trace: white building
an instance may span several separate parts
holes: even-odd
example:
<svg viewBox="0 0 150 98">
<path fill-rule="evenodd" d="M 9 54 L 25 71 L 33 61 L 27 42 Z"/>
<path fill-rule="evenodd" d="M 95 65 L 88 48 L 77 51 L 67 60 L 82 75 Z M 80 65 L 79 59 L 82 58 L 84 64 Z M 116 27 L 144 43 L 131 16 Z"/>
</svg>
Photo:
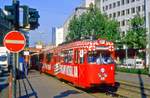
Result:
<svg viewBox="0 0 150 98">
<path fill-rule="evenodd" d="M 56 28 L 56 46 L 57 46 L 62 43 L 63 43 L 65 39 L 64 40 L 64 36 L 63 27 L 59 27 L 61 28 Z"/>
<path fill-rule="evenodd" d="M 102 12 L 108 15 L 111 19 L 115 19 L 119 22 L 120 26 L 121 34 L 119 35 L 124 36 L 129 28 L 129 20 L 131 20 L 138 12 L 141 16 L 145 17 L 146 15 L 146 20 L 147 36 L 148 38 L 146 39 L 150 39 L 149 37 L 150 35 L 150 0 L 101 0 L 100 3 L 100 8 L 101 12 Z M 146 65 L 150 64 L 149 63 L 149 56 L 147 53 L 146 58 Z M 150 45 L 148 43 L 147 47 L 148 49 Z M 125 46 L 124 47 L 125 49 Z"/>
<path fill-rule="evenodd" d="M 64 28 L 64 32 L 67 32 L 68 30 L 69 21 L 71 20 L 74 15 L 78 16 L 82 14 L 84 11 L 85 13 L 86 8 L 88 8 L 91 3 L 95 4 L 99 9 L 100 7 L 101 12 L 107 14 L 111 19 L 115 19 L 119 22 L 120 26 L 120 30 L 122 31 L 120 35 L 123 36 L 124 36 L 129 27 L 129 20 L 132 19 L 138 12 L 141 16 L 145 16 L 145 5 L 144 1 L 146 1 L 147 6 L 146 7 L 146 16 L 147 18 L 146 25 L 149 31 L 149 17 L 148 17 L 150 10 L 150 0 L 85 0 L 83 4 L 79 7 L 77 7 L 73 13 L 65 22 L 63 26 Z M 67 35 L 66 33 L 65 35 Z"/>
<path fill-rule="evenodd" d="M 115 19 L 119 22 L 120 26 L 120 30 L 122 31 L 121 35 L 124 36 L 129 27 L 129 20 L 131 20 L 138 12 L 141 16 L 145 16 L 145 5 L 144 0 L 101 0 L 100 5 L 101 3 L 101 8 L 100 8 L 102 12 L 107 14 L 111 19 Z M 149 0 L 146 0 L 148 6 L 149 3 Z M 147 11 L 150 10 L 150 9 L 147 9 Z"/>
</svg>

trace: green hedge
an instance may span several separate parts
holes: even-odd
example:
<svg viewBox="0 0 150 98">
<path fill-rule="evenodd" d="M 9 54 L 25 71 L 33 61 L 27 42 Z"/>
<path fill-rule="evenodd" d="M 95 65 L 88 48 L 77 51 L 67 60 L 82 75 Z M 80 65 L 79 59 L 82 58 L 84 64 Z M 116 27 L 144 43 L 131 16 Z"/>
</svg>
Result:
<svg viewBox="0 0 150 98">
<path fill-rule="evenodd" d="M 116 71 L 121 72 L 131 73 L 138 74 L 143 74 L 148 75 L 148 68 L 146 69 L 140 69 L 126 68 L 122 68 L 118 67 L 117 66 Z"/>
</svg>

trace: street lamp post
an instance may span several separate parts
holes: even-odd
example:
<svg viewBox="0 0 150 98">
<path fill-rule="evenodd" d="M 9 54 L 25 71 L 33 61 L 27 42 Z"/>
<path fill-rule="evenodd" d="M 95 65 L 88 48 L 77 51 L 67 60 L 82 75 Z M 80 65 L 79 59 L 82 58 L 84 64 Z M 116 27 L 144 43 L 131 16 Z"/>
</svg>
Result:
<svg viewBox="0 0 150 98">
<path fill-rule="evenodd" d="M 149 73 L 148 73 L 150 77 L 150 25 L 149 27 L 148 37 L 148 41 L 149 49 L 148 47 L 149 59 L 149 67 L 148 65 L 149 69 Z M 148 15 L 149 21 L 149 26 L 150 24 L 150 12 Z"/>
<path fill-rule="evenodd" d="M 150 29 L 146 32 L 147 34 L 147 44 L 146 49 L 147 47 L 146 52 L 146 63 L 148 66 L 148 71 L 149 69 L 148 74 L 150 77 Z M 144 0 L 144 14 L 145 18 L 144 16 L 145 24 L 145 28 L 148 28 L 148 24 L 149 20 L 148 22 L 149 18 L 148 20 L 149 17 L 147 17 L 147 2 L 148 4 L 147 0 Z M 148 14 L 148 16 L 149 16 L 149 15 Z"/>
</svg>

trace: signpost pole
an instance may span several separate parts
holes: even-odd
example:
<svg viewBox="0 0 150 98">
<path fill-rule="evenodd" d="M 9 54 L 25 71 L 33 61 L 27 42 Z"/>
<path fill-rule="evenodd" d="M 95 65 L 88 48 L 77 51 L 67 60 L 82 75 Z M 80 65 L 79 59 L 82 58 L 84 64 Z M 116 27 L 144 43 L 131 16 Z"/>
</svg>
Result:
<svg viewBox="0 0 150 98">
<path fill-rule="evenodd" d="M 16 98 L 16 89 L 15 91 L 16 87 L 15 89 L 16 85 L 15 87 L 16 83 L 16 67 L 15 66 L 16 62 L 15 57 L 15 53 L 12 53 L 13 57 L 13 68 L 12 66 L 13 70 L 12 68 L 13 79 L 14 83 L 13 81 L 13 91 L 12 89 L 13 93 L 13 98 Z"/>
<path fill-rule="evenodd" d="M 9 50 L 10 50 L 11 53 L 13 53 L 13 77 L 14 75 L 13 82 L 13 98 L 16 98 L 16 79 L 18 75 L 16 74 L 18 74 L 17 71 L 19 66 L 18 63 L 19 65 L 18 60 L 19 56 L 19 52 L 23 50 L 26 44 L 26 40 L 24 36 L 21 32 L 17 31 L 12 31 L 8 33 L 7 33 L 5 37 L 4 36 L 4 40 L 3 43 L 4 41 L 4 46 Z"/>
</svg>

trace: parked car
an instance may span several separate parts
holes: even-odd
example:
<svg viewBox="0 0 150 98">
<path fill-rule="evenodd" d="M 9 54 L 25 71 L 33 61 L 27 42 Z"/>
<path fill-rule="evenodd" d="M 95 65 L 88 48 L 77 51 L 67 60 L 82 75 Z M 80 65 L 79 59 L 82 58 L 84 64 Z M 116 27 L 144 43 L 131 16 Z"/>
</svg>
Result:
<svg viewBox="0 0 150 98">
<path fill-rule="evenodd" d="M 0 68 L 2 72 L 4 71 L 8 71 L 9 61 L 9 56 L 10 58 L 9 53 L 9 51 L 4 47 L 0 47 Z"/>
<path fill-rule="evenodd" d="M 130 68 L 143 69 L 144 67 L 144 60 L 143 60 L 139 58 L 135 59 L 129 58 L 124 61 L 124 64 L 120 65 L 119 67 Z"/>
<path fill-rule="evenodd" d="M 143 69 L 144 67 L 144 60 L 140 59 L 136 59 L 136 68 L 139 69 Z"/>
</svg>

